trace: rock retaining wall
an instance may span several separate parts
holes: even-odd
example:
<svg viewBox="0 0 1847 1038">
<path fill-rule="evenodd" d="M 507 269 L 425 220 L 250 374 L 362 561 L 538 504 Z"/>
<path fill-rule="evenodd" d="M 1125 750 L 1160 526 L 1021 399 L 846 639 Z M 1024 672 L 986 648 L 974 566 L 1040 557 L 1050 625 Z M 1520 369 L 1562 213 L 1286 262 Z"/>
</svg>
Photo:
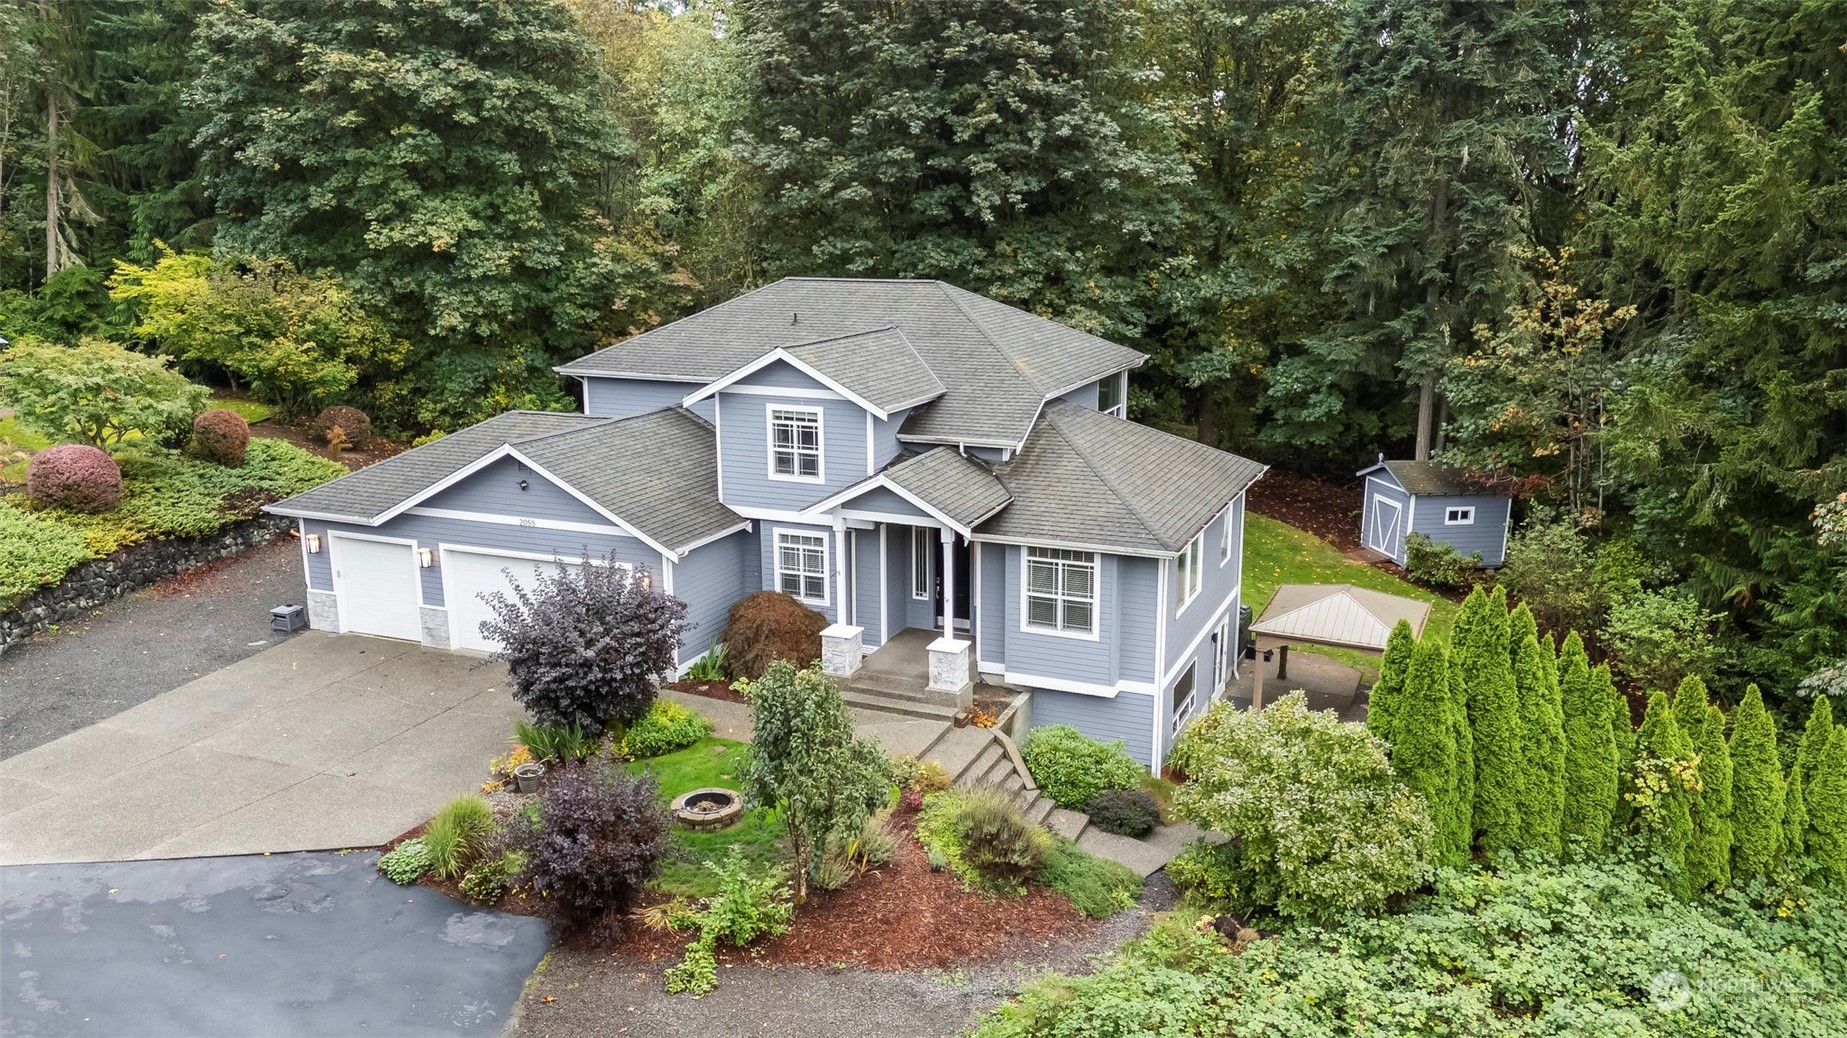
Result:
<svg viewBox="0 0 1847 1038">
<path fill-rule="evenodd" d="M 244 521 L 208 536 L 150 542 L 129 546 L 107 557 L 86 562 L 72 569 L 57 585 L 44 588 L 0 612 L 0 655 L 37 631 L 72 620 L 112 600 L 192 568 L 277 539 L 294 525 L 291 519 L 266 516 Z"/>
</svg>

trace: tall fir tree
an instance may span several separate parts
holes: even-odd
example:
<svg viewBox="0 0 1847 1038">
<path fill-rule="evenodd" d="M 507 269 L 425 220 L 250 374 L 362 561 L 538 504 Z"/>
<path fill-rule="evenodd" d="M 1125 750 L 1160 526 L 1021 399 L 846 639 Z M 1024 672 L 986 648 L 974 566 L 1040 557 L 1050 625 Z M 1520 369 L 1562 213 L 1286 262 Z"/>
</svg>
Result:
<svg viewBox="0 0 1847 1038">
<path fill-rule="evenodd" d="M 1393 743 L 1393 723 L 1398 710 L 1398 700 L 1402 695 L 1416 640 L 1407 621 L 1400 619 L 1390 632 L 1382 657 L 1379 677 L 1369 692 L 1366 723 L 1369 730 L 1389 744 Z"/>
<path fill-rule="evenodd" d="M 1776 724 L 1764 707 L 1761 691 L 1752 684 L 1736 711 L 1729 749 L 1733 771 L 1732 792 L 1732 819 L 1733 833 L 1731 865 L 1734 878 L 1739 881 L 1771 876 L 1783 853 L 1783 815 L 1786 792 L 1777 750 Z"/>
<path fill-rule="evenodd" d="M 1814 701 L 1798 746 L 1795 765 L 1799 770 L 1805 792 L 1813 787 L 1817 769 L 1834 727 L 1830 700 L 1824 696 L 1818 696 Z"/>
<path fill-rule="evenodd" d="M 1676 720 L 1672 701 L 1667 694 L 1659 691 L 1650 694 L 1643 722 L 1636 736 L 1636 761 L 1632 769 L 1629 787 L 1637 805 L 1635 817 L 1642 828 L 1642 837 L 1668 867 L 1667 887 L 1684 898 L 1692 893 L 1688 868 L 1688 853 L 1694 837 L 1691 792 L 1684 783 L 1698 779 L 1687 770 L 1694 752 Z"/>
<path fill-rule="evenodd" d="M 1480 848 L 1490 853 L 1519 846 L 1522 836 L 1520 809 L 1525 765 L 1518 698 L 1508 642 L 1509 624 L 1504 592 L 1499 589 L 1480 606 L 1468 631 L 1467 643 L 1456 647 L 1461 658 L 1475 770 L 1473 794 L 1473 826 Z"/>
<path fill-rule="evenodd" d="M 1824 881 L 1834 884 L 1847 883 L 1847 726 L 1835 726 L 1815 768 L 1813 785 L 1805 788 L 1805 804 L 1807 816 L 1807 849 Z"/>
<path fill-rule="evenodd" d="M 1699 758 L 1698 771 L 1701 788 L 1698 794 L 1694 837 L 1689 849 L 1690 884 L 1697 890 L 1719 890 L 1729 886 L 1732 878 L 1730 861 L 1734 840 L 1734 792 L 1735 768 L 1725 736 L 1725 715 L 1716 705 L 1707 705 L 1705 717 L 1694 740 L 1694 749 Z"/>
<path fill-rule="evenodd" d="M 1513 664 L 1519 713 L 1519 746 L 1524 758 L 1519 774 L 1519 811 L 1522 846 L 1556 855 L 1561 851 L 1564 786 L 1564 738 L 1557 698 L 1556 663 L 1548 644 L 1539 643 L 1531 611 L 1521 606 L 1510 616 L 1510 627 L 1521 642 L 1515 647 Z"/>
<path fill-rule="evenodd" d="M 1618 798 L 1619 755 L 1609 714 L 1615 705 L 1609 692 L 1594 682 L 1582 638 L 1574 631 L 1566 637 L 1557 665 L 1562 702 L 1565 755 L 1561 831 L 1566 838 L 1575 838 L 1594 851 L 1606 842 Z"/>
<path fill-rule="evenodd" d="M 1428 637 L 1417 643 L 1398 698 L 1397 741 L 1393 744 L 1392 765 L 1409 788 L 1425 798 L 1435 827 L 1440 862 L 1459 866 L 1468 860 L 1470 841 L 1470 805 L 1461 798 L 1458 782 L 1458 757 L 1453 719 L 1457 706 L 1450 693 L 1448 660 L 1442 647 Z"/>
</svg>

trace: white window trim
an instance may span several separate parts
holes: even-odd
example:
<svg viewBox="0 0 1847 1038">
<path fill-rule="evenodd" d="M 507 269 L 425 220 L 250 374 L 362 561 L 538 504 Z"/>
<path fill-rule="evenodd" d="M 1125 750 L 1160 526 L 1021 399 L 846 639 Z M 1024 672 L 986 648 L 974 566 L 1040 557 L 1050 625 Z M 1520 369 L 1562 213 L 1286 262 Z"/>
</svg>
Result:
<svg viewBox="0 0 1847 1038">
<path fill-rule="evenodd" d="M 1090 605 L 1091 609 L 1091 626 L 1088 632 L 1045 627 L 1031 624 L 1029 611 L 1030 585 L 1028 574 L 1033 559 L 1031 553 L 1034 549 L 1029 546 L 1021 550 L 1020 629 L 1023 633 L 1100 642 L 1101 581 L 1102 575 L 1101 554 L 1058 548 L 1041 548 L 1047 551 L 1072 551 L 1078 554 L 1089 555 L 1092 573 Z M 1051 559 L 1041 560 L 1055 563 L 1080 564 L 1073 561 Z M 1068 598 L 1062 592 L 1055 596 L 1060 602 Z"/>
<path fill-rule="evenodd" d="M 1195 658 L 1181 673 L 1176 679 L 1172 691 L 1177 691 L 1180 680 L 1190 674 L 1193 676 L 1192 686 L 1185 699 L 1174 705 L 1169 736 L 1177 735 L 1186 722 L 1191 719 L 1197 711 L 1199 692 L 1197 669 L 1197 661 Z"/>
<path fill-rule="evenodd" d="M 799 601 L 813 605 L 826 606 L 830 605 L 829 588 L 831 581 L 829 538 L 825 532 L 777 528 L 772 531 L 772 567 L 775 591 L 782 592 L 783 588 L 782 576 L 786 571 L 782 565 L 782 542 L 785 537 L 800 537 L 820 541 L 822 596 L 818 599 L 801 595 L 792 595 Z M 805 576 L 807 571 L 800 571 Z"/>
<path fill-rule="evenodd" d="M 1206 531 L 1202 530 L 1175 559 L 1175 572 L 1176 586 L 1185 597 L 1177 604 L 1174 616 L 1179 616 L 1195 601 L 1199 599 L 1203 591 L 1203 547 Z M 1184 557 L 1189 555 L 1193 556 L 1191 588 L 1187 586 L 1188 582 L 1181 570 L 1181 563 Z"/>
<path fill-rule="evenodd" d="M 1231 624 L 1231 618 L 1228 614 L 1220 622 L 1215 632 L 1213 671 L 1213 688 L 1208 698 L 1216 700 L 1217 696 L 1229 685 L 1231 650 L 1229 644 L 1235 637 Z"/>
<path fill-rule="evenodd" d="M 933 575 L 933 558 L 934 550 L 932 542 L 935 529 L 927 527 L 912 527 L 911 554 L 910 562 L 912 582 L 911 599 L 917 601 L 930 601 L 934 598 Z M 920 541 L 924 553 L 919 555 Z M 920 558 L 923 572 L 919 573 Z"/>
<path fill-rule="evenodd" d="M 1097 409 L 1102 413 L 1121 419 L 1126 418 L 1127 397 L 1126 384 L 1127 372 L 1123 370 L 1098 381 L 1098 404 Z M 1105 409 L 1102 405 L 1103 386 L 1107 383 L 1112 383 L 1116 386 L 1118 394 L 1118 402 L 1112 407 Z"/>
<path fill-rule="evenodd" d="M 825 414 L 821 408 L 771 403 L 765 405 L 766 425 L 766 470 L 770 481 L 820 484 L 825 482 Z M 775 440 L 776 414 L 780 411 L 814 416 L 815 422 L 817 475 L 810 477 L 797 474 L 779 474 L 776 470 L 777 445 Z M 796 451 L 798 459 L 802 452 Z"/>
<path fill-rule="evenodd" d="M 1220 515 L 1218 520 L 1222 522 L 1219 565 L 1221 569 L 1229 564 L 1233 556 L 1232 535 L 1233 524 L 1232 520 L 1233 508 L 1229 505 Z"/>
<path fill-rule="evenodd" d="M 1475 506 L 1446 506 L 1444 522 L 1446 526 L 1473 525 L 1475 520 Z"/>
</svg>

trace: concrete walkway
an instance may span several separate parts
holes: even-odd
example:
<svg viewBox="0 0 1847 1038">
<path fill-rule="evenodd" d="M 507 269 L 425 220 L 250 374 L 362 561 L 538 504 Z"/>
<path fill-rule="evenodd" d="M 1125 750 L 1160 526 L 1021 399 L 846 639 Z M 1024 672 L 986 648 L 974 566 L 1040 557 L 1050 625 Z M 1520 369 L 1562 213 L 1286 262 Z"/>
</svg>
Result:
<svg viewBox="0 0 1847 1038">
<path fill-rule="evenodd" d="M 444 803 L 479 786 L 489 758 L 505 751 L 514 721 L 524 714 L 505 689 L 504 667 L 475 668 L 476 658 L 381 639 L 309 632 L 42 746 L 0 762 L 0 864 L 101 861 L 376 846 L 423 821 Z"/>
</svg>

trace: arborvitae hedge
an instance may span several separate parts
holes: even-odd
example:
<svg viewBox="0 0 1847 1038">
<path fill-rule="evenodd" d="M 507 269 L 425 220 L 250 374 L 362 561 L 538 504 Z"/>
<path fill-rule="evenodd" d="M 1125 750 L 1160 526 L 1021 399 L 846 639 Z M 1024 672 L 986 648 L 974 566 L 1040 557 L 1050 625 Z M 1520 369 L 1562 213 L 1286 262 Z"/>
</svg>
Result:
<svg viewBox="0 0 1847 1038">
<path fill-rule="evenodd" d="M 1754 684 L 1750 686 L 1734 717 L 1730 753 L 1733 772 L 1732 791 L 1732 817 L 1733 835 L 1731 858 L 1733 878 L 1738 881 L 1771 876 L 1781 859 L 1784 844 L 1782 828 L 1786 791 L 1779 764 L 1775 723 L 1764 707 L 1761 693 Z"/>
<path fill-rule="evenodd" d="M 1519 846 L 1523 834 L 1519 810 L 1525 763 L 1517 696 L 1508 641 L 1508 621 L 1504 592 L 1499 590 L 1479 609 L 1465 643 L 1458 645 L 1467 694 L 1467 710 L 1472 732 L 1475 775 L 1473 794 L 1473 826 L 1481 849 L 1491 852 Z"/>
<path fill-rule="evenodd" d="M 1806 854 L 1808 821 L 1799 761 L 1792 769 L 1786 781 L 1783 826 L 1784 851 L 1786 855 Z"/>
<path fill-rule="evenodd" d="M 1610 715 L 1615 705 L 1610 690 L 1594 682 L 1582 638 L 1574 631 L 1565 640 L 1558 662 L 1565 753 L 1561 831 L 1564 836 L 1578 838 L 1591 847 L 1602 847 L 1608 836 L 1618 794 L 1619 756 Z M 1626 714 L 1621 721 L 1627 726 Z"/>
<path fill-rule="evenodd" d="M 1733 800 L 1734 766 L 1724 734 L 1725 718 L 1719 707 L 1709 704 L 1694 741 L 1694 749 L 1699 758 L 1698 773 L 1702 788 L 1695 797 L 1694 836 L 1689 849 L 1690 882 L 1695 890 L 1722 889 L 1731 884 L 1730 855 L 1733 839 Z"/>
<path fill-rule="evenodd" d="M 1718 793 L 1703 760 L 1711 746 L 1705 736 L 1709 698 L 1705 683 L 1695 675 L 1682 680 L 1674 694 L 1673 709 L 1675 723 L 1693 754 L 1702 760 L 1698 770 L 1701 788 L 1689 791 L 1687 798 L 1693 829 L 1686 853 L 1687 880 L 1691 889 L 1697 892 L 1718 885 L 1721 878 L 1719 872 L 1727 863 L 1729 854 L 1717 848 L 1716 843 L 1725 827 L 1717 809 Z M 1729 800 L 1729 775 L 1727 775 L 1725 800 Z M 1725 835 L 1729 847 L 1729 831 Z"/>
<path fill-rule="evenodd" d="M 1805 786 L 1805 799 L 1808 818 L 1808 854 L 1813 858 L 1823 880 L 1836 884 L 1847 882 L 1847 727 L 1835 726 L 1815 766 L 1812 786 Z"/>
<path fill-rule="evenodd" d="M 1389 743 L 1393 740 L 1392 724 L 1398 709 L 1397 701 L 1403 689 L 1416 641 L 1409 623 L 1401 618 L 1391 631 L 1384 650 L 1379 676 L 1369 693 L 1366 724 L 1371 732 Z"/>
<path fill-rule="evenodd" d="M 1669 886 L 1679 895 L 1688 896 L 1691 892 L 1687 870 L 1688 849 L 1694 835 L 1690 799 L 1673 766 L 1692 758 L 1691 746 L 1676 722 L 1671 702 L 1665 693 L 1657 691 L 1650 695 L 1643 723 L 1637 735 L 1636 760 L 1630 779 L 1632 795 L 1654 805 L 1657 812 L 1646 835 L 1658 853 L 1679 871 L 1670 878 Z M 1643 785 L 1637 780 L 1651 779 L 1654 785 Z M 1666 765 L 1666 771 L 1652 770 L 1658 765 Z M 1650 762 L 1650 769 L 1645 772 L 1643 762 Z M 1648 817 L 1638 808 L 1637 816 Z"/>
<path fill-rule="evenodd" d="M 1522 846 L 1557 854 L 1561 847 L 1564 754 L 1561 712 L 1557 704 L 1556 662 L 1548 645 L 1542 647 L 1535 634 L 1530 611 L 1522 604 L 1510 618 L 1510 626 L 1521 640 L 1514 653 L 1519 728 L 1518 736 L 1523 766 L 1518 770 L 1518 809 Z"/>
<path fill-rule="evenodd" d="M 1443 648 L 1430 638 L 1416 644 L 1400 695 L 1391 763 L 1408 787 L 1424 797 L 1435 825 L 1440 862 L 1459 865 L 1468 861 L 1471 830 L 1469 805 L 1460 799 L 1457 780 L 1458 758 L 1453 713 L 1459 708 L 1451 697 L 1448 660 Z"/>
<path fill-rule="evenodd" d="M 1831 702 L 1825 697 L 1817 697 L 1811 709 L 1811 713 L 1798 748 L 1796 766 L 1800 769 L 1802 782 L 1805 794 L 1814 787 L 1816 770 L 1832 731 Z"/>
</svg>

